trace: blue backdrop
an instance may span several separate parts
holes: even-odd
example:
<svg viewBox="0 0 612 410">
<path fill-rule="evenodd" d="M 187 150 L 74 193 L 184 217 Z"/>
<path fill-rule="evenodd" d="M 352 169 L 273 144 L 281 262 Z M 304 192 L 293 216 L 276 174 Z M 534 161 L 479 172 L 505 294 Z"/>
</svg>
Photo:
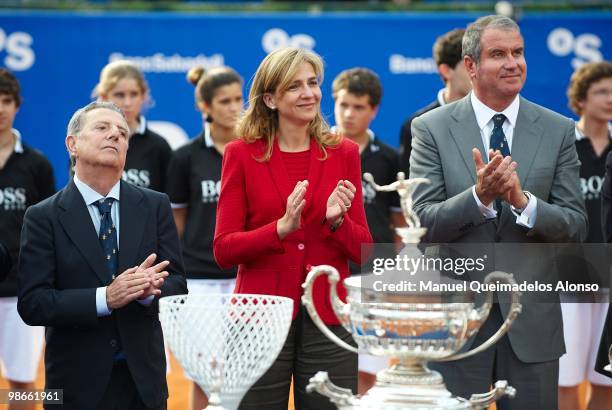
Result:
<svg viewBox="0 0 612 410">
<path fill-rule="evenodd" d="M 372 128 L 382 140 L 397 146 L 400 126 L 411 113 L 433 100 L 442 85 L 431 57 L 431 46 L 437 36 L 455 27 L 464 27 L 480 15 L 463 13 L 408 14 L 404 13 L 232 14 L 104 13 L 77 13 L 1 11 L 0 16 L 0 64 L 14 71 L 22 83 L 24 102 L 15 122 L 26 142 L 42 150 L 53 161 L 59 188 L 67 181 L 67 157 L 64 146 L 65 128 L 73 111 L 91 100 L 90 94 L 98 79 L 100 69 L 113 58 L 128 58 L 138 64 L 144 72 L 151 88 L 154 103 L 146 113 L 146 117 L 194 137 L 201 130 L 201 117 L 194 107 L 193 88 L 185 79 L 185 72 L 196 63 L 209 67 L 222 64 L 234 67 L 245 79 L 245 96 L 251 78 L 262 58 L 274 48 L 289 45 L 308 47 L 322 55 L 326 63 L 326 76 L 323 86 L 323 111 L 333 124 L 332 80 L 341 70 L 356 66 L 369 67 L 379 74 L 384 88 L 382 104 Z M 612 13 L 526 14 L 520 23 L 525 40 L 528 74 L 523 96 L 570 117 L 565 94 L 569 77 L 575 68 L 584 62 L 611 59 Z"/>
</svg>

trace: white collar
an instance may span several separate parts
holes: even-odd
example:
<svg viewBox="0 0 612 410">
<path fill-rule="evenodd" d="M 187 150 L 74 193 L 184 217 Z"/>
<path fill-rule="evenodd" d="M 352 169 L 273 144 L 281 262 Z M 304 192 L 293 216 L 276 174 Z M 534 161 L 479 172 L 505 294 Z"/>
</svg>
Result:
<svg viewBox="0 0 612 410">
<path fill-rule="evenodd" d="M 497 111 L 493 110 L 478 99 L 473 91 L 470 91 L 470 97 L 471 103 L 474 110 L 477 122 L 480 129 L 483 130 L 485 126 L 489 123 L 494 115 L 499 113 Z M 516 122 L 518 115 L 520 100 L 518 93 L 513 101 L 506 109 L 501 112 L 506 118 L 512 127 L 516 127 Z"/>
<path fill-rule="evenodd" d="M 583 133 L 578 127 L 576 122 L 575 130 L 576 140 L 576 141 L 580 141 L 586 138 L 587 138 Z M 612 124 L 608 124 L 609 137 L 612 139 Z"/>
<path fill-rule="evenodd" d="M 446 102 L 444 98 L 444 94 L 445 88 L 443 88 L 439 90 L 437 96 L 437 100 L 440 105 L 440 106 L 444 106 L 446 103 Z"/>
<path fill-rule="evenodd" d="M 73 179 L 76 186 L 88 206 L 102 199 L 109 198 L 113 198 L 119 202 L 120 186 L 120 180 L 113 186 L 106 197 L 103 196 L 96 191 L 92 188 L 80 180 L 75 172 Z"/>
<path fill-rule="evenodd" d="M 210 130 L 210 126 L 208 122 L 205 122 L 204 129 L 204 142 L 206 147 L 209 148 L 213 147 L 214 145 L 214 143 L 211 136 Z"/>
<path fill-rule="evenodd" d="M 137 134 L 144 135 L 146 131 L 146 119 L 144 116 L 140 115 L 139 118 L 139 125 L 137 129 L 135 130 L 134 134 Z"/>
<path fill-rule="evenodd" d="M 23 145 L 21 140 L 21 136 L 20 132 L 16 129 L 12 128 L 11 132 L 15 137 L 15 142 L 13 150 L 15 153 L 22 154 L 24 151 Z"/>
</svg>

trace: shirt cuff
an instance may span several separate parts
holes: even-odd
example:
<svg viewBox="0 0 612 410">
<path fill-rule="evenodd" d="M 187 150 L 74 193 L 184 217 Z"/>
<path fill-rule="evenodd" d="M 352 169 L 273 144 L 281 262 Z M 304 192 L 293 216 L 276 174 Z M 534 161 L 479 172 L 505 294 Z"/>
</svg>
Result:
<svg viewBox="0 0 612 410">
<path fill-rule="evenodd" d="M 536 219 L 537 213 L 537 199 L 534 195 L 527 191 L 523 192 L 528 196 L 529 200 L 527 206 L 520 212 L 515 208 L 511 205 L 511 211 L 516 217 L 516 224 L 523 226 L 530 229 L 534 227 Z"/>
<path fill-rule="evenodd" d="M 141 300 L 139 299 L 137 299 L 137 302 L 144 306 L 149 306 L 152 302 L 154 298 L 154 295 L 150 295 L 146 298 Z"/>
<path fill-rule="evenodd" d="M 101 317 L 110 315 L 113 311 L 108 308 L 106 301 L 106 295 L 107 287 L 100 287 L 96 289 L 96 303 L 97 317 Z"/>
<path fill-rule="evenodd" d="M 493 208 L 493 203 L 491 203 L 487 206 L 484 205 L 480 200 L 477 195 L 475 191 L 475 184 L 472 188 L 472 193 L 478 207 L 482 215 L 487 219 L 492 219 L 496 218 L 497 215 L 497 211 Z"/>
</svg>

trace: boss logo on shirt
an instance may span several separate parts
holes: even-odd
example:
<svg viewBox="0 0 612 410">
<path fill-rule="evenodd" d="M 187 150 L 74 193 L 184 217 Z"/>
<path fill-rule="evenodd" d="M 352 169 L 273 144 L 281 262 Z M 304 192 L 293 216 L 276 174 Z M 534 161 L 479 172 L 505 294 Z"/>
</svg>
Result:
<svg viewBox="0 0 612 410">
<path fill-rule="evenodd" d="M 122 175 L 122 179 L 125 181 L 141 187 L 150 187 L 150 174 L 148 170 L 128 169 L 123 171 Z"/>
<path fill-rule="evenodd" d="M 220 189 L 220 185 L 221 187 L 220 181 L 208 180 L 201 180 L 202 198 L 202 203 L 208 203 L 217 202 L 219 197 Z"/>
<path fill-rule="evenodd" d="M 367 182 L 362 180 L 362 189 L 364 201 L 364 204 L 370 204 L 374 203 L 376 196 L 377 191 L 373 188 L 371 184 Z"/>
<path fill-rule="evenodd" d="M 21 187 L 17 188 L 11 187 L 6 187 L 4 188 L 0 188 L 0 208 L 8 211 L 11 210 L 26 210 L 26 189 Z"/>
<path fill-rule="evenodd" d="M 594 200 L 599 199 L 602 186 L 603 182 L 603 177 L 596 175 L 594 175 L 588 178 L 580 178 L 581 188 L 583 199 L 588 200 Z"/>
</svg>

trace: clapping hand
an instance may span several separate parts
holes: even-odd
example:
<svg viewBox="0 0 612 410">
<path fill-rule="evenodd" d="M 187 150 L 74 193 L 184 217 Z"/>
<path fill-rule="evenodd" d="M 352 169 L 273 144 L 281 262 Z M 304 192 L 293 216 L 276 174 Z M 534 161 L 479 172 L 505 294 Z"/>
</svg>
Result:
<svg viewBox="0 0 612 410">
<path fill-rule="evenodd" d="M 156 254 L 153 253 L 147 257 L 137 269 L 135 273 L 144 273 L 149 280 L 149 286 L 145 288 L 143 294 L 137 299 L 145 299 L 150 296 L 161 296 L 161 287 L 163 284 L 165 278 L 170 274 L 164 270 L 169 264 L 169 261 L 165 260 L 157 264 L 153 265 L 156 259 Z"/>
<path fill-rule="evenodd" d="M 326 216 L 327 221 L 333 225 L 337 224 L 348 211 L 351 206 L 355 196 L 356 188 L 349 180 L 340 180 L 330 195 L 327 201 Z"/>
<path fill-rule="evenodd" d="M 280 239 L 284 239 L 287 235 L 299 229 L 301 221 L 301 214 L 305 206 L 305 196 L 308 186 L 308 180 L 298 181 L 292 192 L 287 199 L 285 214 L 277 221 L 277 232 Z"/>
<path fill-rule="evenodd" d="M 503 157 L 499 151 L 489 150 L 489 162 L 485 165 L 480 152 L 477 148 L 473 148 L 472 152 L 476 170 L 476 194 L 482 203 L 487 206 L 499 197 L 503 197 L 511 190 L 518 179 L 516 176 L 516 169 L 517 163 L 513 161 L 510 156 Z"/>
</svg>

